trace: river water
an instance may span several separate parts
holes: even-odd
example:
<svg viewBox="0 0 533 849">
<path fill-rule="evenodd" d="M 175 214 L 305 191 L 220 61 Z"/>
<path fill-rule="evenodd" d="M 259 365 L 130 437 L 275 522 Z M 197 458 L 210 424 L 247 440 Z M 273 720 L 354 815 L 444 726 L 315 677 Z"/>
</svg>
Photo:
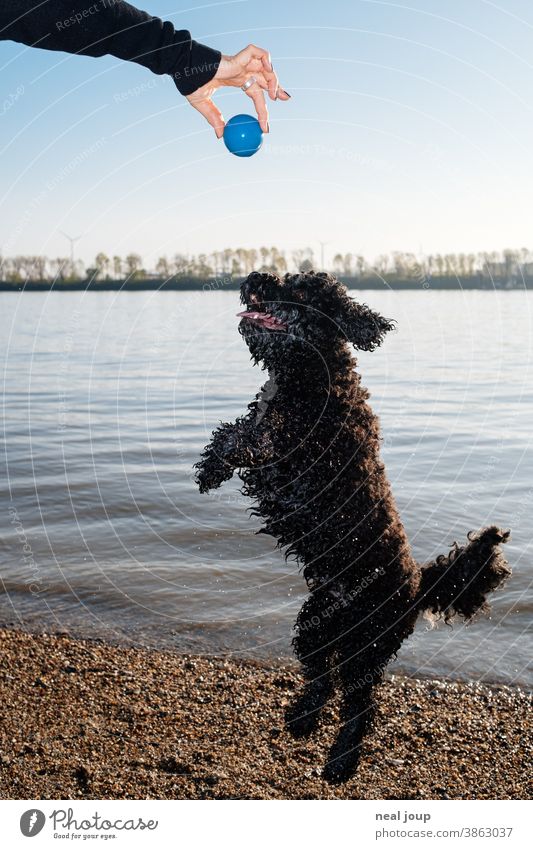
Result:
<svg viewBox="0 0 533 849">
<path fill-rule="evenodd" d="M 236 479 L 209 496 L 200 496 L 192 481 L 192 466 L 216 423 L 239 416 L 264 379 L 237 332 L 237 292 L 0 293 L 0 338 L 4 401 L 0 489 L 1 543 L 0 623 L 181 650 L 273 658 L 291 657 L 291 627 L 306 590 L 294 563 L 286 562 L 269 537 L 255 535 L 258 520 L 250 518 Z M 515 573 L 505 589 L 494 596 L 492 618 L 430 630 L 423 619 L 391 668 L 411 674 L 532 684 L 532 617 L 533 407 L 532 356 L 533 292 L 428 292 L 353 292 L 354 296 L 398 321 L 398 328 L 376 352 L 359 355 L 359 367 L 382 423 L 384 460 L 416 557 L 423 561 L 447 550 L 454 539 L 463 540 L 467 531 L 494 522 L 513 530 L 506 551 Z"/>
</svg>

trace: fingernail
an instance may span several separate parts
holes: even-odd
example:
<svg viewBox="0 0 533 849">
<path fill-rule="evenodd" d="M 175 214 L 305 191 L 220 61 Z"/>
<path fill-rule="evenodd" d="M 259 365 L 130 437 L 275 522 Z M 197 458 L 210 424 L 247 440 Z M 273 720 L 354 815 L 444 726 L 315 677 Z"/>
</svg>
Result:
<svg viewBox="0 0 533 849">
<path fill-rule="evenodd" d="M 284 94 L 288 97 L 291 98 L 292 96 L 285 90 L 283 90 Z"/>
<path fill-rule="evenodd" d="M 267 128 L 266 132 L 268 133 L 270 132 L 269 123 L 268 121 L 267 124 Z"/>
</svg>

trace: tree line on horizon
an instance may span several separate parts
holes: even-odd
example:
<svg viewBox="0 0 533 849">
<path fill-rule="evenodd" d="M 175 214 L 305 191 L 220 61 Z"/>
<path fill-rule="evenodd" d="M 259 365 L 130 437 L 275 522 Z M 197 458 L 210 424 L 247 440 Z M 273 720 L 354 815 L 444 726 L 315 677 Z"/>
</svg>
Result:
<svg viewBox="0 0 533 849">
<path fill-rule="evenodd" d="M 68 257 L 49 258 L 41 255 L 29 256 L 0 257 L 0 279 L 9 282 L 43 281 L 74 282 L 89 280 L 116 280 L 241 278 L 253 271 L 267 271 L 279 274 L 312 269 L 329 271 L 346 278 L 376 278 L 425 281 L 435 277 L 460 278 L 484 277 L 510 282 L 533 276 L 533 251 L 527 248 L 467 254 L 463 253 L 434 254 L 418 257 L 414 254 L 398 251 L 381 254 L 371 262 L 358 253 L 335 253 L 322 270 L 312 247 L 307 247 L 287 252 L 274 247 L 261 247 L 257 249 L 229 248 L 207 254 L 188 255 L 177 253 L 172 257 L 161 256 L 153 269 L 145 267 L 141 256 L 137 253 L 111 257 L 100 251 L 90 267 Z"/>
</svg>

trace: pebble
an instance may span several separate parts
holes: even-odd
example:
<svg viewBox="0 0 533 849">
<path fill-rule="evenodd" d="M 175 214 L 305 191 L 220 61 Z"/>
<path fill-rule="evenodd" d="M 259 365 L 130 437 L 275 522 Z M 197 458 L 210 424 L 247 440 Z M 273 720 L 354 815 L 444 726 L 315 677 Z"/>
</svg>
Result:
<svg viewBox="0 0 533 849">
<path fill-rule="evenodd" d="M 12 629 L 0 629 L 3 668 L 18 673 L 0 675 L 0 700 L 3 716 L 0 732 L 0 797 L 11 799 L 135 799 L 142 798 L 175 799 L 225 798 L 238 799 L 384 798 L 391 799 L 525 799 L 531 796 L 531 759 L 533 742 L 531 696 L 519 689 L 447 681 L 408 679 L 395 674 L 381 689 L 375 727 L 367 739 L 357 775 L 343 786 L 329 786 L 322 778 L 322 769 L 338 726 L 338 703 L 327 706 L 316 734 L 308 741 L 294 741 L 284 728 L 284 710 L 302 681 L 296 664 L 270 666 L 256 661 L 184 655 L 107 645 L 101 641 L 75 640 L 65 634 L 33 635 Z"/>
</svg>

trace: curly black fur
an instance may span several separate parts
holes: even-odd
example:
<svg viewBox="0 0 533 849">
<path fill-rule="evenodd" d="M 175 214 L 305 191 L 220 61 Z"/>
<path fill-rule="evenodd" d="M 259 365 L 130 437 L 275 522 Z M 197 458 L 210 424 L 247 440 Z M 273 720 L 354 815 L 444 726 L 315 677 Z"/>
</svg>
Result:
<svg viewBox="0 0 533 849">
<path fill-rule="evenodd" d="M 297 618 L 294 650 L 302 664 L 307 684 L 286 717 L 290 728 L 299 737 L 314 731 L 321 709 L 336 687 L 342 693 L 342 726 L 324 771 L 329 781 L 345 781 L 356 770 L 362 742 L 373 720 L 376 692 L 386 666 L 413 629 L 419 612 L 426 609 L 449 620 L 456 612 L 467 619 L 487 608 L 486 595 L 510 573 L 499 547 L 510 535 L 493 526 L 470 538 L 470 543 L 422 567 L 413 558 L 379 454 L 380 437 L 378 420 L 367 403 L 369 394 L 360 381 L 349 346 L 373 351 L 395 324 L 353 300 L 331 274 L 308 272 L 279 278 L 273 274 L 253 273 L 242 284 L 241 299 L 246 308 L 238 329 L 249 347 L 253 360 L 269 371 L 269 381 L 249 405 L 248 414 L 216 430 L 197 467 L 197 480 L 202 493 L 218 486 L 239 470 L 244 492 L 254 500 L 254 513 L 264 520 L 262 531 L 275 537 L 287 556 L 293 555 L 302 568 L 310 593 Z"/>
</svg>

